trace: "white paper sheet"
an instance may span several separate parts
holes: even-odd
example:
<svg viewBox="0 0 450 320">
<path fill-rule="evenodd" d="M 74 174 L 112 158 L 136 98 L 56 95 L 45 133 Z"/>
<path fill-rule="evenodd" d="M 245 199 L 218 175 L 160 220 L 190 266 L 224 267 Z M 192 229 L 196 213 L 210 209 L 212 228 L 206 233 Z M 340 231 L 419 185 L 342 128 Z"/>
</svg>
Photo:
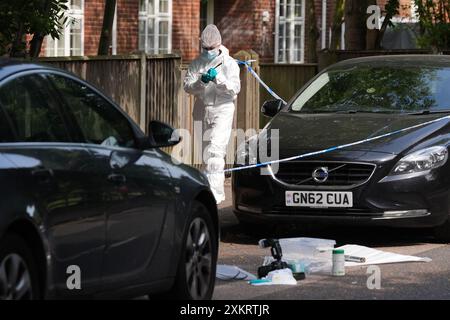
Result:
<svg viewBox="0 0 450 320">
<path fill-rule="evenodd" d="M 352 262 L 345 262 L 345 266 L 348 267 L 370 265 L 387 264 L 392 263 L 415 262 L 428 262 L 433 261 L 429 258 L 419 257 L 399 254 L 388 252 L 383 251 L 367 247 L 358 245 L 345 245 L 338 248 L 339 249 L 343 249 L 345 255 L 348 255 L 366 258 L 366 262 L 362 263 Z"/>
</svg>

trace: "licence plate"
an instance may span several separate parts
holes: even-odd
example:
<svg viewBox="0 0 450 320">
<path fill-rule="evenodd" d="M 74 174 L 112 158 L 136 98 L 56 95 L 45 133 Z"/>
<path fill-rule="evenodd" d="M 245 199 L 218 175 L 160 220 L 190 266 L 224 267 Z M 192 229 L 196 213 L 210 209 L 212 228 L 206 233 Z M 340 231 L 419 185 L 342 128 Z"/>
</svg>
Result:
<svg viewBox="0 0 450 320">
<path fill-rule="evenodd" d="M 334 208 L 344 208 L 353 207 L 353 196 L 352 192 L 326 192 L 304 191 L 286 191 L 286 205 L 291 207 L 295 206 L 299 207 Z"/>
</svg>

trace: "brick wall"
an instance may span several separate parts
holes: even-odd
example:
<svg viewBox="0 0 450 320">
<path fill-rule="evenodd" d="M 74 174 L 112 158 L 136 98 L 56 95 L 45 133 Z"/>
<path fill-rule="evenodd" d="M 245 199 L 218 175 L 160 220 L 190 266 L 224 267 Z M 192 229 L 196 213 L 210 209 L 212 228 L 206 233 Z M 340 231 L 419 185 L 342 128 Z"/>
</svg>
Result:
<svg viewBox="0 0 450 320">
<path fill-rule="evenodd" d="M 135 0 L 117 0 L 117 54 L 125 54 L 138 51 L 138 9 L 139 1 Z M 96 55 L 98 50 L 98 46 L 103 22 L 104 8 L 105 0 L 85 0 L 85 22 L 84 55 Z"/>
<path fill-rule="evenodd" d="M 274 59 L 275 49 L 275 1 L 271 0 L 263 0 L 261 1 L 254 1 L 253 15 L 254 21 L 254 27 L 255 33 L 253 43 L 252 41 L 253 49 L 262 57 L 261 61 L 266 61 L 273 62 Z M 263 21 L 263 12 L 268 10 L 269 14 L 269 21 L 267 22 Z"/>
<path fill-rule="evenodd" d="M 200 46 L 199 40 L 200 36 L 200 0 L 173 0 L 172 44 L 173 51 L 180 53 L 183 58 L 183 61 L 188 62 L 199 56 Z"/>
<path fill-rule="evenodd" d="M 223 41 L 224 45 L 227 46 L 232 54 L 240 50 L 246 50 L 253 49 L 259 54 L 262 61 L 270 62 L 274 62 L 275 46 L 275 0 L 262 0 L 258 1 L 244 0 L 221 1 L 216 0 L 215 5 L 215 22 L 222 33 Z M 334 1 L 328 0 L 327 11 L 327 45 L 329 39 L 328 30 L 332 23 L 334 10 Z M 322 0 L 315 0 L 315 6 L 318 31 L 320 32 L 322 15 Z M 307 52 L 309 41 L 308 29 L 306 26 L 305 31 L 305 52 Z M 263 12 L 268 10 L 270 18 L 268 22 L 263 22 Z M 320 49 L 321 41 L 320 36 L 317 42 L 317 49 Z M 310 58 L 305 54 L 305 62 L 310 62 Z"/>
<path fill-rule="evenodd" d="M 139 4 L 139 0 L 117 0 L 117 54 L 125 54 L 138 51 L 138 46 Z"/>
<path fill-rule="evenodd" d="M 136 0 L 117 0 L 117 54 L 126 54 L 138 51 L 138 8 L 139 2 Z M 86 0 L 84 8 L 84 55 L 97 55 L 98 47 L 103 21 L 105 0 Z M 45 40 L 44 45 L 41 51 L 41 56 L 45 55 Z"/>
<path fill-rule="evenodd" d="M 411 7 L 412 1 L 410 0 L 400 0 L 399 16 L 404 17 L 410 17 L 411 15 Z M 377 3 L 381 8 L 383 11 L 388 0 L 377 0 Z"/>
<path fill-rule="evenodd" d="M 232 55 L 240 50 L 246 50 L 253 49 L 260 55 L 263 60 L 273 60 L 274 50 L 275 0 L 261 0 L 257 1 L 247 0 L 221 1 L 216 0 L 214 7 L 215 22 L 222 34 L 223 44 L 230 49 Z M 262 15 L 264 11 L 269 11 L 270 15 L 270 21 L 266 23 L 263 19 Z"/>
<path fill-rule="evenodd" d="M 98 50 L 98 45 L 100 37 L 102 26 L 104 10 L 105 0 L 85 0 L 84 13 L 84 55 L 96 55 Z"/>
<path fill-rule="evenodd" d="M 228 47 L 232 55 L 240 50 L 255 50 L 260 56 L 262 61 L 273 62 L 275 46 L 275 0 L 215 0 L 214 10 L 215 22 L 222 34 L 224 45 Z M 184 61 L 188 62 L 197 57 L 200 51 L 199 41 L 200 35 L 200 0 L 173 0 L 172 45 L 173 51 L 181 54 Z M 138 0 L 117 0 L 117 54 L 124 54 L 138 51 Z M 102 26 L 105 0 L 85 0 L 84 31 L 84 55 L 96 55 Z M 317 24 L 320 29 L 321 22 L 321 0 L 315 0 Z M 328 28 L 331 24 L 333 1 L 329 0 Z M 263 11 L 269 11 L 269 21 L 263 22 Z M 316 44 L 320 49 L 320 38 Z"/>
<path fill-rule="evenodd" d="M 230 49 L 231 54 L 244 50 L 254 49 L 260 56 L 262 61 L 273 62 L 275 46 L 275 10 L 276 0 L 215 0 L 214 10 L 215 22 L 222 34 L 224 45 Z M 199 54 L 200 20 L 200 0 L 173 0 L 172 46 L 173 51 L 181 54 L 184 61 L 189 62 Z M 117 54 L 124 54 L 138 51 L 138 0 L 117 0 Z M 102 26 L 105 0 L 85 0 L 84 35 L 84 55 L 96 55 Z M 327 22 L 326 43 L 328 46 L 329 36 L 329 29 L 332 25 L 335 6 L 335 0 L 327 0 Z M 321 28 L 322 16 L 322 0 L 314 0 L 316 11 L 316 21 L 319 33 Z M 308 28 L 305 27 L 305 52 L 308 52 Z M 269 21 L 263 22 L 263 11 L 269 11 Z M 316 48 L 321 50 L 321 38 L 319 37 L 316 43 Z M 387 0 L 378 0 L 379 4 L 383 7 Z M 401 0 L 401 4 L 409 4 L 411 0 Z M 310 62 L 310 57 L 306 56 L 304 62 Z"/>
<path fill-rule="evenodd" d="M 138 10 L 139 1 L 135 0 L 117 0 L 117 54 L 125 54 L 138 51 Z M 85 35 L 84 42 L 84 55 L 97 55 L 98 47 L 103 22 L 104 8 L 105 0 L 85 0 L 85 20 L 84 29 Z"/>
</svg>

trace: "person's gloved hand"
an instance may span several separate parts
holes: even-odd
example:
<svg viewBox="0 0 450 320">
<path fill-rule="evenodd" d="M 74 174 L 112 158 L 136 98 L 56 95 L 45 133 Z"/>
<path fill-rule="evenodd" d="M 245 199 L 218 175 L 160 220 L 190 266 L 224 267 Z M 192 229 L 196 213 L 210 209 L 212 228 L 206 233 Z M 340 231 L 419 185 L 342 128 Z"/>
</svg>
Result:
<svg viewBox="0 0 450 320">
<path fill-rule="evenodd" d="M 214 68 L 210 68 L 208 71 L 208 75 L 210 76 L 212 82 L 213 81 L 214 81 L 216 77 L 218 74 L 217 70 Z"/>
<path fill-rule="evenodd" d="M 207 83 L 211 82 L 209 81 L 214 81 L 218 73 L 216 69 L 212 68 L 210 68 L 205 75 L 204 73 L 201 78 L 202 82 Z"/>
</svg>

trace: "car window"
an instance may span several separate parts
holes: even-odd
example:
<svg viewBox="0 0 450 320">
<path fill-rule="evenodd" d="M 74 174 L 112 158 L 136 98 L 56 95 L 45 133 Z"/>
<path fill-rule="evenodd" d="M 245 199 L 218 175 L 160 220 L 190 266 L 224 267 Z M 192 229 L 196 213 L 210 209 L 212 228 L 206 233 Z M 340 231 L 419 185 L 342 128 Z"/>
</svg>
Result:
<svg viewBox="0 0 450 320">
<path fill-rule="evenodd" d="M 0 87 L 0 104 L 6 114 L 7 119 L 11 124 L 17 137 L 14 140 L 18 142 L 70 142 L 71 140 L 66 127 L 58 105 L 56 101 L 49 93 L 46 86 L 46 80 L 38 74 L 28 75 L 13 79 L 9 81 Z"/>
<path fill-rule="evenodd" d="M 0 143 L 12 142 L 16 140 L 15 139 L 9 123 L 8 120 L 2 110 L 0 108 Z"/>
<path fill-rule="evenodd" d="M 67 103 L 87 143 L 109 146 L 128 147 L 135 147 L 135 142 L 134 135 L 129 122 L 117 109 L 106 100 L 82 83 L 63 76 L 52 74 L 48 76 L 60 92 Z"/>
<path fill-rule="evenodd" d="M 341 70 L 333 70 L 323 73 L 304 90 L 292 104 L 291 110 L 304 113 L 349 111 L 349 110 L 369 112 L 407 113 L 425 110 L 434 111 L 446 110 L 450 109 L 449 99 L 450 95 L 450 68 L 414 67 L 395 67 L 379 66 L 373 67 L 364 65 Z"/>
</svg>

